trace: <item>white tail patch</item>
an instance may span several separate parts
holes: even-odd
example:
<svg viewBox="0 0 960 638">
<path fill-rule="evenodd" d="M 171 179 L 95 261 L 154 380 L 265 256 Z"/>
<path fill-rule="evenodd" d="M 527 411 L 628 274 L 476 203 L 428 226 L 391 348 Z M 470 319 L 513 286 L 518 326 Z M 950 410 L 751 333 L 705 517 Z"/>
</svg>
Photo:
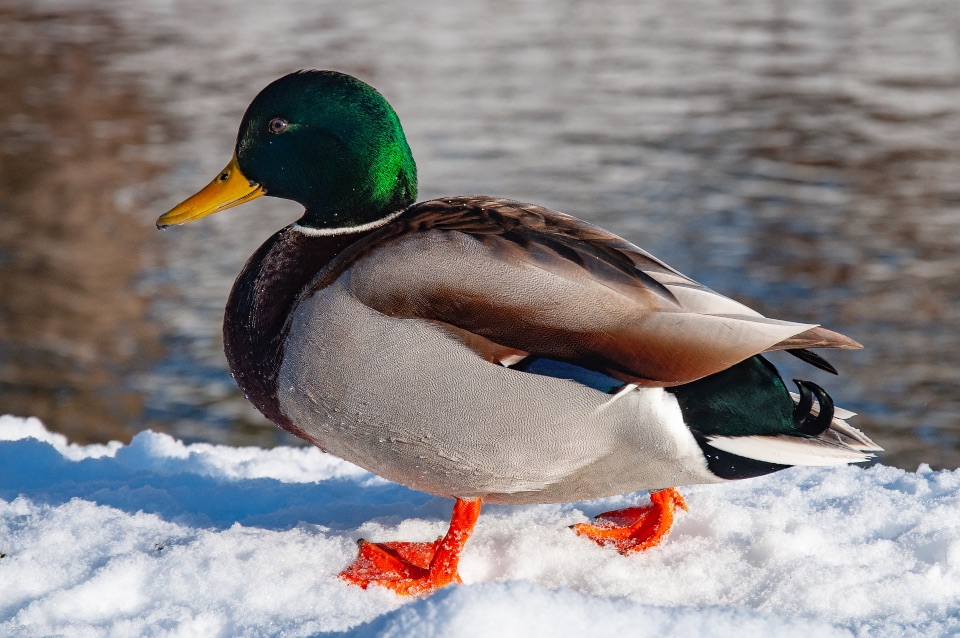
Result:
<svg viewBox="0 0 960 638">
<path fill-rule="evenodd" d="M 839 419 L 834 419 L 827 431 L 820 435 L 820 438 L 828 442 L 833 442 L 866 452 L 872 452 L 883 451 L 883 448 L 879 446 L 863 433 L 859 430 L 851 426 L 844 421 Z"/>
<path fill-rule="evenodd" d="M 708 444 L 720 450 L 740 456 L 760 461 L 785 465 L 816 466 L 827 466 L 861 462 L 869 460 L 873 455 L 841 443 L 786 435 L 774 436 L 738 436 L 734 437 L 716 436 L 707 437 Z"/>
</svg>

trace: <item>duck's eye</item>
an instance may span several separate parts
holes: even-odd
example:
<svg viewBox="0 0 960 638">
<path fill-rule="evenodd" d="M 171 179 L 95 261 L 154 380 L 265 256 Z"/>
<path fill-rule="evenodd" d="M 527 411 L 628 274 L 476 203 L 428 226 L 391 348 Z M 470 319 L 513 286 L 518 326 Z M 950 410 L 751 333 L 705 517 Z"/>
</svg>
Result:
<svg viewBox="0 0 960 638">
<path fill-rule="evenodd" d="M 271 120 L 268 125 L 268 129 L 271 133 L 278 134 L 284 131 L 289 123 L 285 119 L 277 117 Z"/>
</svg>

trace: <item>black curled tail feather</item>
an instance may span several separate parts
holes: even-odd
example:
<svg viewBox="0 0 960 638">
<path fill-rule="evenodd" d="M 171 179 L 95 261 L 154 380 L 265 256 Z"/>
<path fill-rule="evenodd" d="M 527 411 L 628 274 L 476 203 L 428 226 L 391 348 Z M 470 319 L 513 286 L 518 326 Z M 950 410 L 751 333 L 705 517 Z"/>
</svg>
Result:
<svg viewBox="0 0 960 638">
<path fill-rule="evenodd" d="M 828 393 L 819 386 L 811 382 L 795 379 L 794 382 L 799 390 L 800 398 L 794 410 L 793 419 L 798 432 L 813 437 L 818 437 L 829 429 L 834 417 L 834 403 Z M 814 396 L 819 404 L 819 412 L 816 416 L 812 412 Z"/>
</svg>

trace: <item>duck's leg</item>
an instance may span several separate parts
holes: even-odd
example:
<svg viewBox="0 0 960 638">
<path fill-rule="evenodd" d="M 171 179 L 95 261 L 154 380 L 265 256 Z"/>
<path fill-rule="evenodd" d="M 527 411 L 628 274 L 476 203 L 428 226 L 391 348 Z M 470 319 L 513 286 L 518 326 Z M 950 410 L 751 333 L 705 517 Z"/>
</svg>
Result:
<svg viewBox="0 0 960 638">
<path fill-rule="evenodd" d="M 591 539 L 603 546 L 612 545 L 622 554 L 645 550 L 657 545 L 665 539 L 672 525 L 676 508 L 687 509 L 684 499 L 674 488 L 668 488 L 651 494 L 651 505 L 606 512 L 597 516 L 594 523 L 583 523 L 572 526 L 576 533 Z"/>
<path fill-rule="evenodd" d="M 358 558 L 339 575 L 343 579 L 364 588 L 372 584 L 386 587 L 401 595 L 414 595 L 438 589 L 454 582 L 461 582 L 457 569 L 460 555 L 475 525 L 481 509 L 481 499 L 469 500 L 457 499 L 454 506 L 450 527 L 444 536 L 434 541 L 420 543 L 400 542 L 373 543 L 360 539 Z"/>
</svg>

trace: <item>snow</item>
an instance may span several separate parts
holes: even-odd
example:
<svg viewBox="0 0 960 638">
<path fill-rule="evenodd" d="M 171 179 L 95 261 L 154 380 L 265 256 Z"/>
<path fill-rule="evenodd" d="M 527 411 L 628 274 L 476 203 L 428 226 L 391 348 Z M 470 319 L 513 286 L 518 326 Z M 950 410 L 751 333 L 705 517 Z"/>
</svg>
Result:
<svg viewBox="0 0 960 638">
<path fill-rule="evenodd" d="M 183 443 L 163 434 L 143 432 L 127 444 L 75 446 L 34 419 L 0 418 L 0 635 L 291 636 L 579 636 L 612 633 L 634 636 L 932 636 L 960 634 L 960 471 L 933 471 L 923 466 L 914 473 L 884 466 L 792 469 L 768 477 L 719 485 L 682 488 L 691 512 L 681 514 L 667 543 L 644 554 L 624 557 L 578 537 L 566 528 L 604 510 L 644 501 L 644 493 L 575 504 L 520 507 L 486 506 L 460 565 L 464 584 L 418 599 L 402 599 L 378 587 L 363 591 L 335 578 L 354 556 L 356 539 L 426 540 L 444 532 L 451 502 L 394 485 L 313 448 L 257 449 Z"/>
</svg>

